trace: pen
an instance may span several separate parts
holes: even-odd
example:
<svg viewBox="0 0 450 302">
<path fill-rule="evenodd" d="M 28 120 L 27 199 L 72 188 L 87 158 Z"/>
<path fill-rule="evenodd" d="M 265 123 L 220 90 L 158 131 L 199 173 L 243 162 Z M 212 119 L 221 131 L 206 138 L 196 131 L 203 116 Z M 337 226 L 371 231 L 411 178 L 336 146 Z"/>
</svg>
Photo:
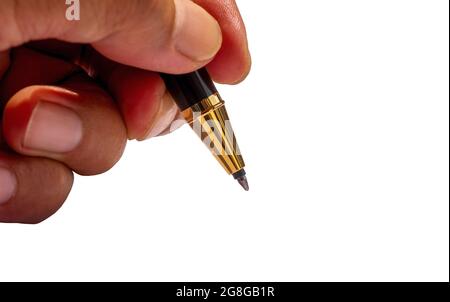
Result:
<svg viewBox="0 0 450 302">
<path fill-rule="evenodd" d="M 239 150 L 229 119 L 224 103 L 206 69 L 203 68 L 194 72 L 180 75 L 161 74 L 164 81 L 169 92 L 172 96 L 180 109 L 184 118 L 208 148 L 227 173 L 232 175 L 247 192 L 249 187 L 244 168 L 245 164 Z"/>
</svg>

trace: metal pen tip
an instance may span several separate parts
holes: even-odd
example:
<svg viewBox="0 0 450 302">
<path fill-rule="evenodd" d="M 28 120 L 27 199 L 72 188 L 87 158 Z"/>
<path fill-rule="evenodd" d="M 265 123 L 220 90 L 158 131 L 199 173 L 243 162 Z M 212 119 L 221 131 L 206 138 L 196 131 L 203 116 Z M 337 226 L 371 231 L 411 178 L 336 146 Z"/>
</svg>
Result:
<svg viewBox="0 0 450 302">
<path fill-rule="evenodd" d="M 233 174 L 234 180 L 235 178 L 245 191 L 248 191 L 249 189 L 249 187 L 248 182 L 246 177 L 246 173 L 244 169 L 241 169 Z"/>
<path fill-rule="evenodd" d="M 241 176 L 243 177 L 240 177 L 236 179 L 238 182 L 242 187 L 245 191 L 249 191 L 249 187 L 248 182 L 246 176 Z"/>
</svg>

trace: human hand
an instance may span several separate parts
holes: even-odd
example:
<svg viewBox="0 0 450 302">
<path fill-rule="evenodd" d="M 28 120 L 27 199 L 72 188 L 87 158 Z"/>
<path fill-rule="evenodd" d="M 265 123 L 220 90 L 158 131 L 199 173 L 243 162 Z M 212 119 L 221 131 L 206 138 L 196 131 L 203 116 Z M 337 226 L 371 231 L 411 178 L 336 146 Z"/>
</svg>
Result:
<svg viewBox="0 0 450 302">
<path fill-rule="evenodd" d="M 0 118 L 0 222 L 37 223 L 49 217 L 61 206 L 69 193 L 73 182 L 73 172 L 83 175 L 93 175 L 105 172 L 119 160 L 128 139 L 142 140 L 165 133 L 178 114 L 178 109 L 165 88 L 164 84 L 156 72 L 187 73 L 205 65 L 216 82 L 232 84 L 242 81 L 248 73 L 251 65 L 244 25 L 234 0 L 127 0 L 81 0 L 81 17 L 79 21 L 65 20 L 66 5 L 60 0 L 1 0 L 0 8 L 0 110 L 3 114 Z"/>
</svg>

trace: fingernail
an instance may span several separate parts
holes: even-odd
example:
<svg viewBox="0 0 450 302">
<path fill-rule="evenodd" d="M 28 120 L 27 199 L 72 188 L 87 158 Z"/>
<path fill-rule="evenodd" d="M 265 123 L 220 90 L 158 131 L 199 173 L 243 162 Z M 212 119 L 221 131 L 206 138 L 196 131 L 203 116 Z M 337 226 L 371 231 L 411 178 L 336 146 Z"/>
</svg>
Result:
<svg viewBox="0 0 450 302">
<path fill-rule="evenodd" d="M 165 93 L 162 98 L 161 103 L 157 112 L 153 119 L 153 123 L 150 128 L 145 138 L 146 139 L 157 136 L 160 134 L 170 126 L 175 118 L 178 114 L 179 110 L 169 93 Z"/>
<path fill-rule="evenodd" d="M 1 205 L 9 201 L 13 196 L 16 191 L 17 181 L 15 175 L 7 169 L 0 167 L 0 205 Z"/>
<path fill-rule="evenodd" d="M 174 119 L 168 127 L 159 134 L 158 136 L 163 136 L 171 133 L 180 128 L 187 123 L 183 116 L 181 112 L 179 111 Z"/>
<path fill-rule="evenodd" d="M 25 147 L 34 150 L 56 153 L 64 153 L 69 152 L 75 149 L 81 141 L 83 132 L 81 119 L 74 111 L 60 105 L 45 101 L 41 101 L 35 107 L 26 131 L 23 143 Z"/>
<path fill-rule="evenodd" d="M 222 36 L 220 27 L 216 20 L 203 9 L 190 0 L 175 0 L 176 12 L 175 29 L 174 34 L 175 42 L 175 46 L 178 51 L 189 58 L 196 61 L 206 61 L 213 58 L 220 48 L 222 41 Z"/>
</svg>

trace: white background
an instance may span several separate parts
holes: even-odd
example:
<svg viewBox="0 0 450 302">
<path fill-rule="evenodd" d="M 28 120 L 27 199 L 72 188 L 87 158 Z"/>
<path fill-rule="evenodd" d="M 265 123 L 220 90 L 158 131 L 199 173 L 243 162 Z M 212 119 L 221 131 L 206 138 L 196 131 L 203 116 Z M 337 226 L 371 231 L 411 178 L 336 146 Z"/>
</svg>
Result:
<svg viewBox="0 0 450 302">
<path fill-rule="evenodd" d="M 406 0 L 360 1 L 244 1 L 238 2 L 247 23 L 254 64 L 253 70 L 247 81 L 237 87 L 220 87 L 227 104 L 246 161 L 251 191 L 245 192 L 225 174 L 187 126 L 172 135 L 140 143 L 130 142 L 123 160 L 111 172 L 97 177 L 77 178 L 73 192 L 63 208 L 50 219 L 39 225 L 0 225 L 0 280 L 133 281 L 449 281 L 449 39 L 449 2 L 445 0 L 423 1 Z"/>
</svg>

